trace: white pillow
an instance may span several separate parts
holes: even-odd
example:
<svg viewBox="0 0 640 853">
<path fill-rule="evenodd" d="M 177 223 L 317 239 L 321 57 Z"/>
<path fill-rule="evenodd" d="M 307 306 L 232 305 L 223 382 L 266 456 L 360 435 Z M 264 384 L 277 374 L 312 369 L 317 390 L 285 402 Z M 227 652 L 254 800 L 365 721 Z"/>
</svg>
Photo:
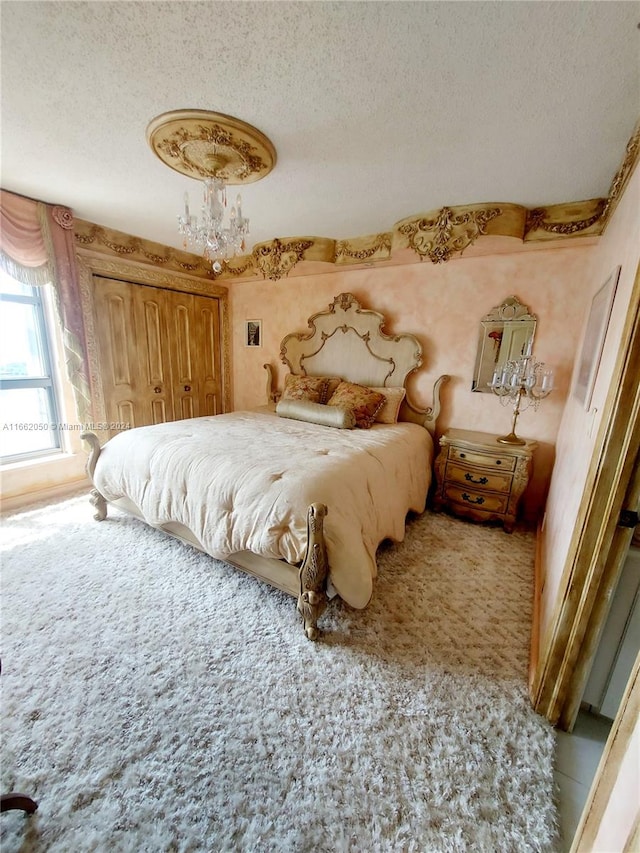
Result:
<svg viewBox="0 0 640 853">
<path fill-rule="evenodd" d="M 353 411 L 347 408 L 333 407 L 305 400 L 287 399 L 281 399 L 276 406 L 276 412 L 279 416 L 314 423 L 325 426 L 352 430 L 355 426 L 355 417 Z"/>
</svg>

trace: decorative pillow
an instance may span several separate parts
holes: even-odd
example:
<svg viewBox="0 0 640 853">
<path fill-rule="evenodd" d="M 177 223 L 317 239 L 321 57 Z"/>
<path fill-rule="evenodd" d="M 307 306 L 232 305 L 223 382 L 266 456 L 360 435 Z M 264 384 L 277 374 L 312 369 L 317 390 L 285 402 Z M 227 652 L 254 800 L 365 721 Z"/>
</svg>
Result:
<svg viewBox="0 0 640 853">
<path fill-rule="evenodd" d="M 285 417 L 342 429 L 353 429 L 356 424 L 355 416 L 350 409 L 333 407 L 304 400 L 288 399 L 281 399 L 276 406 L 276 413 L 281 417 Z"/>
<path fill-rule="evenodd" d="M 406 389 L 403 387 L 382 387 L 369 389 L 384 394 L 385 401 L 375 418 L 376 422 L 388 424 L 393 424 L 397 423 L 400 407 L 406 395 Z"/>
<path fill-rule="evenodd" d="M 331 407 L 340 407 L 350 409 L 354 412 L 357 427 L 365 429 L 371 427 L 379 411 L 385 402 L 385 396 L 364 386 L 342 380 L 329 400 L 327 405 Z"/>
<path fill-rule="evenodd" d="M 327 377 L 319 377 L 305 376 L 289 374 L 285 378 L 285 382 L 282 399 L 299 400 L 304 400 L 315 403 L 323 403 L 326 399 L 327 381 Z"/>
<path fill-rule="evenodd" d="M 320 402 L 326 403 L 331 397 L 334 393 L 338 386 L 343 379 L 340 377 L 327 377 L 327 383 L 326 394 L 325 399 Z"/>
</svg>

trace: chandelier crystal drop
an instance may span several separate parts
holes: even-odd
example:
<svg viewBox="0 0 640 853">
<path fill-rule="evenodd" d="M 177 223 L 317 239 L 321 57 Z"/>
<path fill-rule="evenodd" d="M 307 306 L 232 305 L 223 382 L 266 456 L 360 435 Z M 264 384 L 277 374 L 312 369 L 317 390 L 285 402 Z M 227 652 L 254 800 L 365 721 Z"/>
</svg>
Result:
<svg viewBox="0 0 640 853">
<path fill-rule="evenodd" d="M 225 225 L 224 217 L 227 206 L 227 188 L 224 182 L 216 177 L 205 178 L 203 183 L 204 189 L 200 218 L 190 213 L 188 191 L 184 196 L 184 212 L 178 216 L 179 232 L 184 238 L 184 248 L 192 247 L 201 252 L 213 265 L 214 271 L 219 271 L 226 260 L 244 251 L 246 246 L 246 238 L 249 232 L 249 219 L 243 217 L 241 194 L 237 195 L 235 204 L 231 208 L 228 221 Z"/>
</svg>

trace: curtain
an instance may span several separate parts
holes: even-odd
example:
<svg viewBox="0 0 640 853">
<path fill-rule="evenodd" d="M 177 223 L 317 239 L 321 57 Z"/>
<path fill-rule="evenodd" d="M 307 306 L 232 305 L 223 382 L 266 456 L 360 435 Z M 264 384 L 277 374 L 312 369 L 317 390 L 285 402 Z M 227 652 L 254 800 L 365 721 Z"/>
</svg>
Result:
<svg viewBox="0 0 640 853">
<path fill-rule="evenodd" d="M 88 378 L 87 353 L 73 234 L 73 214 L 67 207 L 50 205 L 0 190 L 0 265 L 9 274 L 26 285 L 41 286 L 52 282 L 57 314 L 62 327 L 66 372 L 74 392 L 77 416 L 80 423 L 88 423 L 91 419 L 91 396 Z"/>
</svg>

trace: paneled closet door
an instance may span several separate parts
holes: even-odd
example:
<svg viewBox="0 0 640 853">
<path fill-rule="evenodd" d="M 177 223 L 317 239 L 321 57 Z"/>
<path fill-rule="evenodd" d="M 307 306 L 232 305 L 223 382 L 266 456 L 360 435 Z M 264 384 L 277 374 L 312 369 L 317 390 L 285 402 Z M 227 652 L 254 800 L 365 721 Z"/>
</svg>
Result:
<svg viewBox="0 0 640 853">
<path fill-rule="evenodd" d="M 109 421 L 138 426 L 220 413 L 223 409 L 221 370 L 220 305 L 216 298 L 94 276 L 95 321 L 106 414 Z"/>
<path fill-rule="evenodd" d="M 223 412 L 220 354 L 221 350 L 219 304 L 218 299 L 196 296 L 194 298 L 196 335 L 194 356 L 199 364 L 200 386 L 200 399 L 199 403 L 201 415 L 214 415 Z"/>
<path fill-rule="evenodd" d="M 94 298 L 96 331 L 107 420 L 116 423 L 128 424 L 132 427 L 172 420 L 174 416 L 167 344 L 166 310 L 163 290 L 94 276 Z"/>
<path fill-rule="evenodd" d="M 175 420 L 197 417 L 200 415 L 200 367 L 198 363 L 195 339 L 197 335 L 195 319 L 194 296 L 188 293 L 165 291 L 165 302 L 167 313 L 168 334 L 172 381 L 172 395 Z"/>
</svg>

